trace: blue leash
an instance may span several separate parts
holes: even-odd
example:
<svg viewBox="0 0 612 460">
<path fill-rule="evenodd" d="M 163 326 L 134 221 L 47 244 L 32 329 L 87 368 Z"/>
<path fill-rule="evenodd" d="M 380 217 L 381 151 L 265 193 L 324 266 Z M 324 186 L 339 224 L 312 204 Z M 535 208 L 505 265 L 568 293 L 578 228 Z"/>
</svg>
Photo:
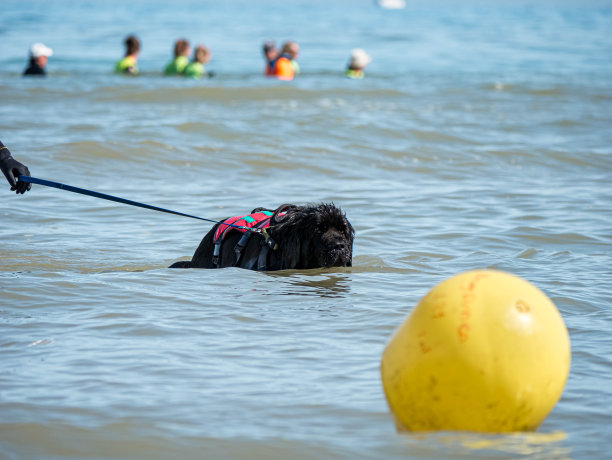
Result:
<svg viewBox="0 0 612 460">
<path fill-rule="evenodd" d="M 200 217 L 171 210 L 142 203 L 98 192 L 80 188 L 60 183 L 37 178 L 29 176 L 19 175 L 18 180 L 20 181 L 47 186 L 85 195 L 129 205 L 177 215 L 205 221 L 225 225 L 231 227 L 252 231 L 257 233 L 261 233 L 260 229 L 236 225 Z"/>
</svg>

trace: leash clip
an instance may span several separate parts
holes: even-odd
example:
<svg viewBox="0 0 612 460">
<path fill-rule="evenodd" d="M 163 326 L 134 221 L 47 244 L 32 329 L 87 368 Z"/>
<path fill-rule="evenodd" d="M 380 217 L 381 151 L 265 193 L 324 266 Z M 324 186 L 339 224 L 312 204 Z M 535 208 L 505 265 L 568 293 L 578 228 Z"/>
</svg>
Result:
<svg viewBox="0 0 612 460">
<path fill-rule="evenodd" d="M 278 245 L 271 237 L 268 233 L 266 229 L 267 228 L 260 228 L 259 231 L 262 235 L 264 239 L 264 243 L 271 249 L 273 250 L 277 250 L 278 249 Z"/>
</svg>

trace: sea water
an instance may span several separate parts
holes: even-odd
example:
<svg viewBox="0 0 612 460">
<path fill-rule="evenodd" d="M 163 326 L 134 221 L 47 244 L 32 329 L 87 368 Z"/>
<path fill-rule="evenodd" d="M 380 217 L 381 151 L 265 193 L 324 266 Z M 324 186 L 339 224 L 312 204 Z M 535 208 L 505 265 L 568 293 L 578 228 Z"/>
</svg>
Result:
<svg viewBox="0 0 612 460">
<path fill-rule="evenodd" d="M 344 210 L 356 230 L 353 268 L 262 273 L 239 270 L 168 270 L 168 264 L 190 257 L 210 224 L 38 186 L 22 196 L 11 194 L 5 181 L 0 196 L 0 458 L 221 458 L 225 459 L 414 458 L 603 458 L 609 455 L 612 360 L 611 284 L 612 276 L 612 6 L 606 1 L 408 2 L 403 10 L 381 10 L 374 1 L 117 1 L 97 2 L 5 0 L 0 4 L 0 138 L 35 176 L 212 219 L 245 213 L 257 206 L 333 202 Z M 392 332 L 433 285 L 457 273 L 477 268 L 499 269 L 521 276 L 543 290 L 557 305 L 569 329 L 572 346 L 571 372 L 561 399 L 537 432 L 500 435 L 465 433 L 396 434 L 378 376 L 381 353 Z M 213 78 L 197 81 L 160 75 L 179 37 L 211 48 Z M 298 41 L 302 72 L 292 83 L 264 79 L 261 44 L 268 39 Z M 111 72 L 123 52 L 122 39 L 132 32 L 141 38 L 140 76 L 131 79 Z M 29 46 L 38 40 L 53 48 L 46 79 L 22 79 Z M 352 49 L 360 46 L 373 57 L 363 80 L 349 80 L 342 75 Z"/>
</svg>

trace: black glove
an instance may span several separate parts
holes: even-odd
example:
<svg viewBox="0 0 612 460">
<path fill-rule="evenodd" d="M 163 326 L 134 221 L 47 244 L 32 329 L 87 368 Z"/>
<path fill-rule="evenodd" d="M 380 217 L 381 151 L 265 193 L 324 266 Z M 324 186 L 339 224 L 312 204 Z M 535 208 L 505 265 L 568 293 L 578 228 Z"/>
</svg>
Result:
<svg viewBox="0 0 612 460">
<path fill-rule="evenodd" d="M 29 169 L 24 165 L 16 160 L 12 157 L 8 148 L 2 146 L 0 149 L 0 168 L 11 186 L 11 190 L 15 191 L 19 194 L 22 194 L 31 189 L 31 183 L 15 180 L 20 175 L 24 175 L 29 176 L 30 174 Z"/>
</svg>

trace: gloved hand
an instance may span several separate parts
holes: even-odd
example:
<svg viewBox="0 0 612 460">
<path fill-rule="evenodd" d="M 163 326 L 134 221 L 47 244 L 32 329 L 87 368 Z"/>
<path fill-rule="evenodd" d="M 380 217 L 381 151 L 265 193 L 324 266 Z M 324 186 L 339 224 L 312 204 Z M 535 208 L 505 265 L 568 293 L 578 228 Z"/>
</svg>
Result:
<svg viewBox="0 0 612 460">
<path fill-rule="evenodd" d="M 24 165 L 16 160 L 12 157 L 8 148 L 2 146 L 0 149 L 0 168 L 11 186 L 11 190 L 15 191 L 19 194 L 22 194 L 31 189 L 31 184 L 26 182 L 16 180 L 19 175 L 30 175 L 29 169 Z"/>
</svg>

